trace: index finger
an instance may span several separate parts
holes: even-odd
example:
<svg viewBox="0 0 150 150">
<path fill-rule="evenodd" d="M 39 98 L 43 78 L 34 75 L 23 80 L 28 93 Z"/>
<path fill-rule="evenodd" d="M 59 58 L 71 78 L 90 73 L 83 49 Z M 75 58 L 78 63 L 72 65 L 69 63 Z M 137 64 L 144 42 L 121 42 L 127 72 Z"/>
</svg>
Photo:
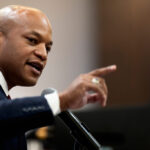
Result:
<svg viewBox="0 0 150 150">
<path fill-rule="evenodd" d="M 95 76 L 104 76 L 115 71 L 116 71 L 117 67 L 116 65 L 112 65 L 110 66 L 109 66 L 98 69 L 92 71 L 88 74 Z"/>
</svg>

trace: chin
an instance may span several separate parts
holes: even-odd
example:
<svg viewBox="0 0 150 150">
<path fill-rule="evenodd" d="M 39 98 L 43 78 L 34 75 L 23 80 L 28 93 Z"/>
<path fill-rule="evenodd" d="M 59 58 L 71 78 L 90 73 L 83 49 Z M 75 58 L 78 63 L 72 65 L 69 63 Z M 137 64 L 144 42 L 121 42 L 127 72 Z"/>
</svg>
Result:
<svg viewBox="0 0 150 150">
<path fill-rule="evenodd" d="M 37 84 L 35 83 L 31 83 L 29 84 L 25 85 L 27 86 L 35 86 Z"/>
<path fill-rule="evenodd" d="M 37 80 L 24 80 L 24 82 L 22 82 L 21 86 L 35 86 L 37 82 Z"/>
</svg>

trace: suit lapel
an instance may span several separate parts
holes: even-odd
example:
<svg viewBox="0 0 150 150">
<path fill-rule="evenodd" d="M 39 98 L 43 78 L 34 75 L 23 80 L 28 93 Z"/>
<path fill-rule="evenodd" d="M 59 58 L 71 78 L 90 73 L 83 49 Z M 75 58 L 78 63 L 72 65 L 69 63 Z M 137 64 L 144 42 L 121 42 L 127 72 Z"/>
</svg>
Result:
<svg viewBox="0 0 150 150">
<path fill-rule="evenodd" d="M 6 99 L 7 97 L 4 91 L 0 85 L 0 100 Z"/>
</svg>

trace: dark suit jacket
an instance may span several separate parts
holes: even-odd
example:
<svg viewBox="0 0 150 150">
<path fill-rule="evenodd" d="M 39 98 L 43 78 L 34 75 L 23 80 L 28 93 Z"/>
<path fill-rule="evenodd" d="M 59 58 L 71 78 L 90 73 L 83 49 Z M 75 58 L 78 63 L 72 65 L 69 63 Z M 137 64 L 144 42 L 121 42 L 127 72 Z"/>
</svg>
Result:
<svg viewBox="0 0 150 150">
<path fill-rule="evenodd" d="M 25 150 L 27 149 L 25 137 L 25 132 L 34 128 L 38 128 L 44 126 L 52 124 L 54 120 L 54 117 L 51 110 L 48 105 L 47 101 L 46 100 L 43 96 L 33 97 L 24 98 L 20 98 L 13 100 L 8 100 L 4 92 L 0 86 L 0 150 Z"/>
</svg>

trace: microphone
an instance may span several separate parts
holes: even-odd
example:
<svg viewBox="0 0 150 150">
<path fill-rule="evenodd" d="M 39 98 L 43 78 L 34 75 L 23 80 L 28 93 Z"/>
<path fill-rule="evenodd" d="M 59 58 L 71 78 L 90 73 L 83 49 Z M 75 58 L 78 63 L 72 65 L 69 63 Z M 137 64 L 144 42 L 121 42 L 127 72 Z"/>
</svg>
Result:
<svg viewBox="0 0 150 150">
<path fill-rule="evenodd" d="M 100 150 L 100 145 L 92 135 L 87 127 L 81 122 L 80 121 L 71 111 L 67 110 L 67 111 L 62 112 L 58 115 L 60 118 L 66 125 L 70 130 L 71 135 L 74 137 L 78 144 L 82 146 L 87 148 L 89 150 Z M 48 88 L 43 91 L 41 95 L 44 95 L 49 94 L 54 92 L 54 89 Z"/>
</svg>

